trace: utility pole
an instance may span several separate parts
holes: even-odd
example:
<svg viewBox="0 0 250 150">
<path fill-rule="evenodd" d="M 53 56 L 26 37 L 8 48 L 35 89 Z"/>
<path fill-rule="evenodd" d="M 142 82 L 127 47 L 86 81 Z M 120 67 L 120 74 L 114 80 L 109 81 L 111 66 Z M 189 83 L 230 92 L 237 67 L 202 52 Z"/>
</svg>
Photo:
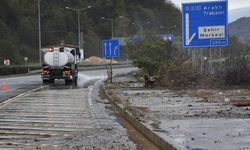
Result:
<svg viewBox="0 0 250 150">
<path fill-rule="evenodd" d="M 38 0 L 38 26 L 39 30 L 38 28 L 39 32 L 38 35 L 39 33 L 39 64 L 41 65 L 42 64 L 41 55 L 41 26 L 40 13 L 40 0 Z"/>
<path fill-rule="evenodd" d="M 80 30 L 80 12 L 81 11 L 77 10 L 78 18 L 78 46 L 80 52 L 81 43 Z M 84 59 L 85 55 L 84 57 L 84 51 L 83 54 L 83 61 Z M 76 52 L 75 55 L 76 57 Z"/>
<path fill-rule="evenodd" d="M 89 6 L 84 8 L 78 9 L 67 7 L 65 7 L 66 9 L 71 10 L 77 12 L 78 20 L 78 46 L 80 52 L 81 43 L 81 39 L 80 26 L 80 12 L 84 10 L 88 9 L 92 7 L 90 4 Z M 83 51 L 83 60 L 85 58 L 84 53 Z"/>
<path fill-rule="evenodd" d="M 167 30 L 167 34 L 170 34 L 170 29 L 176 28 L 176 25 L 172 25 L 174 26 L 164 27 L 166 26 L 160 26 L 161 29 L 166 29 Z"/>
<path fill-rule="evenodd" d="M 136 25 L 139 26 L 140 34 L 142 37 L 143 35 L 143 26 L 144 26 L 151 23 L 152 22 L 148 21 L 147 22 L 140 24 L 138 24 L 134 22 L 133 21 L 132 25 Z"/>
</svg>

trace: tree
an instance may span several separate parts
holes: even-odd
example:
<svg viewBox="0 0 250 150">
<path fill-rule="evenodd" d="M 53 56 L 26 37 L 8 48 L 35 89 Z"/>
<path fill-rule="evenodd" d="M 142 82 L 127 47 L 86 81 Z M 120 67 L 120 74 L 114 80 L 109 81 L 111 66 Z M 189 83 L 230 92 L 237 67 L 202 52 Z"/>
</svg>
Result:
<svg viewBox="0 0 250 150">
<path fill-rule="evenodd" d="M 93 55 L 101 56 L 101 39 L 106 39 L 111 37 L 111 27 L 110 22 L 104 21 L 100 19 L 103 16 L 109 18 L 115 18 L 122 15 L 124 19 L 120 19 L 115 22 L 115 35 L 123 37 L 126 36 L 132 36 L 137 33 L 138 28 L 132 28 L 131 22 L 142 23 L 146 21 L 150 21 L 152 22 L 149 26 L 144 26 L 145 31 L 150 31 L 156 33 L 161 33 L 159 26 L 162 25 L 167 26 L 176 24 L 178 28 L 174 29 L 174 33 L 180 33 L 180 28 L 181 14 L 179 10 L 163 0 L 154 1 L 150 0 L 143 1 L 141 0 L 95 0 L 91 1 L 85 0 L 41 0 L 41 18 L 42 40 L 42 47 L 56 43 L 63 39 L 66 43 L 78 45 L 78 37 L 77 16 L 76 12 L 65 10 L 65 6 L 69 6 L 73 8 L 82 8 L 92 4 L 92 8 L 81 13 L 81 30 L 84 35 L 84 48 L 86 51 L 88 56 Z M 0 0 L 0 55 L 2 58 L 7 56 L 17 64 L 22 64 L 23 60 L 23 57 L 30 56 L 29 60 L 36 62 L 38 62 L 38 29 L 37 6 L 37 0 Z M 126 55 L 126 53 L 121 53 L 121 55 Z"/>
<path fill-rule="evenodd" d="M 160 69 L 160 68 L 165 67 L 163 68 L 169 69 L 176 65 L 177 63 L 176 59 L 174 59 L 173 52 L 177 49 L 172 45 L 170 41 L 165 41 L 158 38 L 148 37 L 147 37 L 138 43 L 130 43 L 129 49 L 130 55 L 136 66 L 142 69 L 147 74 L 151 75 L 155 75 L 159 73 Z"/>
</svg>

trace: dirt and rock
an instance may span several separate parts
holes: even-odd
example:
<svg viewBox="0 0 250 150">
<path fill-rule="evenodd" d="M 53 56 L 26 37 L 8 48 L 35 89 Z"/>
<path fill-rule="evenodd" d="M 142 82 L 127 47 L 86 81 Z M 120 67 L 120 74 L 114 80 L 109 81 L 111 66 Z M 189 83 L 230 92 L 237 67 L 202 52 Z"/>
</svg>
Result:
<svg viewBox="0 0 250 150">
<path fill-rule="evenodd" d="M 178 149 L 223 149 L 227 150 L 244 149 L 250 149 L 250 109 L 249 105 L 250 99 L 250 90 L 246 88 L 214 89 L 203 89 L 199 88 L 191 89 L 184 88 L 186 89 L 177 88 L 171 89 L 155 87 L 153 88 L 145 88 L 144 83 L 135 78 L 133 74 L 128 75 L 117 76 L 114 80 L 112 85 L 108 84 L 107 88 L 115 101 L 124 105 L 126 110 L 128 110 L 134 117 L 153 131 L 173 145 Z"/>
</svg>

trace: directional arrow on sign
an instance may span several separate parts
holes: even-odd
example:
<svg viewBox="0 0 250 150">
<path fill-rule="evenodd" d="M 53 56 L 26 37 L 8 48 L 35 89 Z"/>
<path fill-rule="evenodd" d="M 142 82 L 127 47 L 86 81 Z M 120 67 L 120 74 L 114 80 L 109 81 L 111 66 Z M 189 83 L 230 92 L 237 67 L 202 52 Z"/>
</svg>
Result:
<svg viewBox="0 0 250 150">
<path fill-rule="evenodd" d="M 198 2 L 182 3 L 182 40 L 183 48 L 191 48 L 206 47 L 210 47 L 227 46 L 228 44 L 228 0 L 212 0 L 214 1 L 202 2 Z M 216 7 L 220 8 L 218 9 L 214 8 Z"/>
<path fill-rule="evenodd" d="M 189 15 L 188 13 L 185 14 L 186 24 L 186 45 L 190 45 L 191 42 L 194 38 L 196 34 L 197 33 L 193 33 L 191 37 L 191 39 L 189 35 L 190 35 L 190 27 L 189 26 L 190 24 L 189 20 L 190 22 Z"/>
<path fill-rule="evenodd" d="M 107 54 L 107 43 L 105 41 L 104 46 L 104 51 L 106 57 Z"/>
<path fill-rule="evenodd" d="M 119 57 L 120 53 L 119 41 L 117 40 L 103 40 L 102 43 L 102 51 L 103 57 L 108 58 L 112 58 Z"/>
<path fill-rule="evenodd" d="M 114 50 L 114 56 L 116 56 L 116 53 L 118 49 L 118 46 L 116 46 Z"/>
<path fill-rule="evenodd" d="M 110 56 L 112 55 L 112 43 L 110 41 L 109 44 Z"/>
</svg>

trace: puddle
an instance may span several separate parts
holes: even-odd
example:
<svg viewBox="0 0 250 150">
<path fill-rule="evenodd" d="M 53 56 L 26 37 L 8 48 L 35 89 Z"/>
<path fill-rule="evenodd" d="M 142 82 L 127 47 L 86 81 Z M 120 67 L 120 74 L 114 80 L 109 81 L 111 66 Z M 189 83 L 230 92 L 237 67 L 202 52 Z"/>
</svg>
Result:
<svg viewBox="0 0 250 150">
<path fill-rule="evenodd" d="M 119 116 L 120 115 L 115 114 L 116 116 L 116 121 L 125 128 L 126 128 L 129 136 L 129 140 L 130 138 L 137 146 L 138 150 L 159 150 L 161 149 L 156 146 L 143 135 L 139 132 L 126 120 Z M 105 99 L 105 96 L 103 88 L 100 88 L 99 93 L 100 98 Z"/>
<path fill-rule="evenodd" d="M 137 143 L 137 146 L 138 150 L 159 150 L 161 149 L 156 146 L 143 135 L 139 132 L 126 120 L 117 116 L 118 123 L 119 123 L 124 127 L 127 129 L 129 137 L 136 145 Z"/>
</svg>

